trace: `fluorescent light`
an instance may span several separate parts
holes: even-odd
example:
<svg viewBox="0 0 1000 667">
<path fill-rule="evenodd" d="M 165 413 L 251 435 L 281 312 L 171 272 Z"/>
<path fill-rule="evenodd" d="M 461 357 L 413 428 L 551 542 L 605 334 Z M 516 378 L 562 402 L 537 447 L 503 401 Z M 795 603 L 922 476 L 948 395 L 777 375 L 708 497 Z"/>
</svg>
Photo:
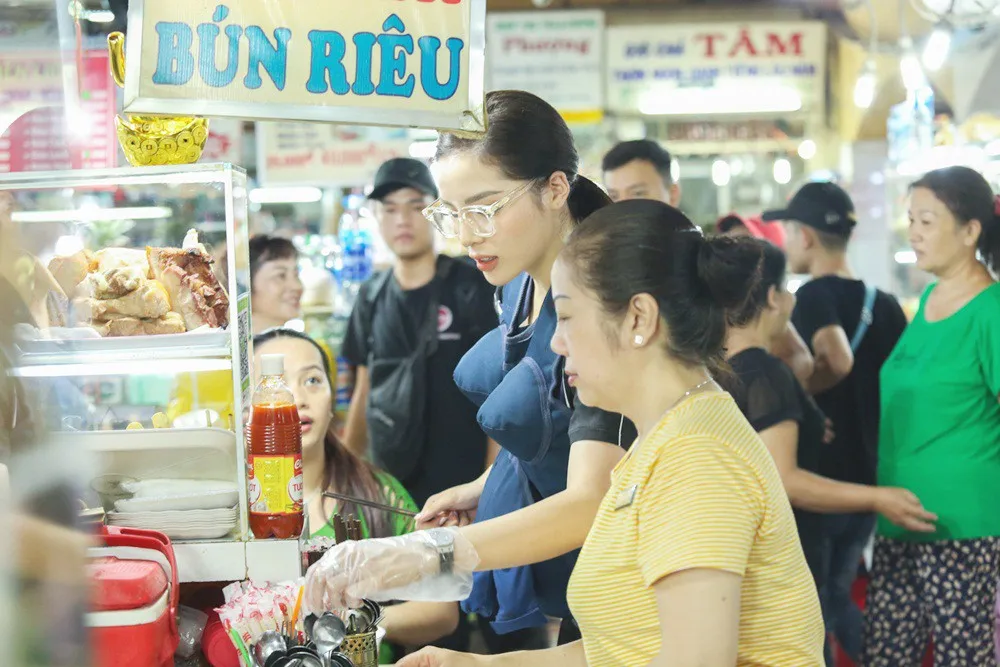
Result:
<svg viewBox="0 0 1000 667">
<path fill-rule="evenodd" d="M 91 363 L 24 365 L 11 369 L 10 374 L 19 377 L 56 377 L 73 376 L 124 375 L 135 374 L 138 365 L 133 361 L 109 362 L 104 361 Z M 175 374 L 183 372 L 202 372 L 231 369 L 233 363 L 227 359 L 195 359 L 155 359 L 143 361 L 139 368 L 144 375 L 165 374 Z M 67 341 L 67 351 L 72 351 L 72 341 Z"/>
<path fill-rule="evenodd" d="M 901 176 L 908 177 L 920 176 L 934 169 L 956 166 L 966 166 L 979 171 L 983 171 L 989 162 L 987 151 L 980 147 L 969 145 L 965 146 L 944 145 L 932 147 L 929 151 L 922 152 L 920 157 L 904 161 L 896 166 L 896 173 Z"/>
<path fill-rule="evenodd" d="M 434 157 L 437 145 L 436 141 L 414 141 L 409 148 L 409 154 L 412 158 L 419 159 L 429 159 Z"/>
<path fill-rule="evenodd" d="M 171 209 L 166 207 L 136 207 L 106 208 L 92 207 L 88 206 L 80 209 L 76 209 L 41 211 L 21 211 L 12 213 L 12 221 L 24 223 L 35 222 L 83 222 L 125 220 L 140 220 L 170 218 L 173 213 Z"/>
<path fill-rule="evenodd" d="M 116 15 L 111 10 L 91 10 L 83 13 L 82 18 L 93 23 L 110 23 L 114 21 Z"/>
<path fill-rule="evenodd" d="M 808 139 L 801 142 L 797 151 L 800 158 L 804 160 L 810 160 L 816 155 L 817 147 L 815 141 Z"/>
<path fill-rule="evenodd" d="M 726 160 L 718 159 L 713 162 L 711 169 L 711 175 L 714 185 L 721 187 L 728 185 L 731 177 L 731 171 L 729 163 Z"/>
<path fill-rule="evenodd" d="M 72 235 L 59 236 L 54 245 L 54 255 L 63 257 L 72 255 L 79 251 L 84 249 L 84 245 L 82 241 L 78 236 Z"/>
<path fill-rule="evenodd" d="M 900 251 L 895 253 L 894 258 L 896 263 L 901 264 L 916 264 L 917 259 L 915 252 L 911 250 L 912 251 Z"/>
<path fill-rule="evenodd" d="M 799 92 L 790 87 L 779 85 L 761 87 L 759 83 L 755 87 L 735 84 L 727 85 L 717 88 L 684 88 L 651 90 L 640 96 L 638 107 L 641 113 L 647 115 L 683 115 L 734 114 L 794 112 L 802 109 L 802 98 Z"/>
<path fill-rule="evenodd" d="M 903 37 L 901 41 L 902 56 L 900 60 L 900 73 L 904 87 L 908 92 L 917 90 L 926 84 L 926 77 L 919 60 L 913 49 L 912 39 L 908 37 Z"/>
<path fill-rule="evenodd" d="M 944 27 L 937 27 L 932 32 L 927 41 L 922 55 L 923 65 L 929 71 L 938 71 L 944 64 L 948 57 L 950 51 L 952 36 L 951 31 Z"/>
<path fill-rule="evenodd" d="M 775 181 L 779 184 L 783 185 L 788 184 L 791 180 L 791 165 L 790 161 L 784 158 L 780 158 L 775 161 L 773 167 L 773 176 Z"/>
<path fill-rule="evenodd" d="M 256 188 L 250 191 L 249 196 L 250 202 L 257 204 L 296 203 L 313 203 L 322 200 L 322 192 L 318 187 L 274 187 Z"/>
<path fill-rule="evenodd" d="M 874 61 L 869 59 L 865 64 L 863 69 L 856 82 L 854 90 L 854 103 L 858 108 L 867 109 L 872 105 L 876 94 L 877 86 L 877 76 Z"/>
</svg>

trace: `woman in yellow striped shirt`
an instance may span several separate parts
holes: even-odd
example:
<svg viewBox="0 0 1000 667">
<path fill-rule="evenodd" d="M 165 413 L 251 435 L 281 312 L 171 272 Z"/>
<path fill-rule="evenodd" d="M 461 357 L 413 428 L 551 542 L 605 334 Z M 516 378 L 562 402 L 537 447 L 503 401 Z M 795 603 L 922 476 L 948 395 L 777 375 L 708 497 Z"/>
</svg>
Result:
<svg viewBox="0 0 1000 667">
<path fill-rule="evenodd" d="M 552 288 L 560 321 L 551 346 L 566 359 L 567 377 L 584 403 L 624 414 L 638 426 L 639 438 L 612 474 L 612 481 L 570 580 L 568 600 L 584 639 L 551 650 L 482 657 L 427 649 L 399 663 L 401 667 L 458 667 L 466 665 L 665 667 L 820 667 L 823 663 L 823 625 L 817 595 L 799 543 L 791 508 L 771 455 L 728 394 L 713 381 L 711 371 L 721 371 L 727 309 L 741 305 L 757 278 L 760 248 L 737 239 L 705 239 L 682 213 L 658 201 L 632 200 L 600 210 L 575 229 L 552 272 Z"/>
</svg>

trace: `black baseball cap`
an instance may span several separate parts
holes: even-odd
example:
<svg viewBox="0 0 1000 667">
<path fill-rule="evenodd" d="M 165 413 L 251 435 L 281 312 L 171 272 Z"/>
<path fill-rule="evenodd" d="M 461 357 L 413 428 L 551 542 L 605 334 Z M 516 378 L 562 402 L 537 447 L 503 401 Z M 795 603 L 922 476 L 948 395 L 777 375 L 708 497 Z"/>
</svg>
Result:
<svg viewBox="0 0 1000 667">
<path fill-rule="evenodd" d="M 418 160 L 409 158 L 393 158 L 383 163 L 377 171 L 374 180 L 373 189 L 368 196 L 369 199 L 380 200 L 397 190 L 409 187 L 436 198 L 438 197 L 438 190 L 429 169 L 426 164 Z"/>
<path fill-rule="evenodd" d="M 819 231 L 840 237 L 849 237 L 856 224 L 856 218 L 854 205 L 848 193 L 842 188 L 834 183 L 826 182 L 811 182 L 801 187 L 790 200 L 786 208 L 779 210 L 765 211 L 762 215 L 763 221 L 789 220 L 808 226 Z"/>
</svg>

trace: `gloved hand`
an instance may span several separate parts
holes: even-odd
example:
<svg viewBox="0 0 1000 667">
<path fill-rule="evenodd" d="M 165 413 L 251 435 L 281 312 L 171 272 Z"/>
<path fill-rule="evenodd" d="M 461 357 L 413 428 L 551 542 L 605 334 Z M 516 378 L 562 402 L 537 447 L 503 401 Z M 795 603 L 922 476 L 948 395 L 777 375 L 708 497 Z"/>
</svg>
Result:
<svg viewBox="0 0 1000 667">
<path fill-rule="evenodd" d="M 312 613 L 359 607 L 362 598 L 378 601 L 405 600 L 440 602 L 465 600 L 471 592 L 473 573 L 480 559 L 472 543 L 456 529 L 439 528 L 396 537 L 344 542 L 329 550 L 306 574 L 305 603 Z M 442 571 L 442 551 L 453 555 L 444 557 L 446 571 Z"/>
</svg>

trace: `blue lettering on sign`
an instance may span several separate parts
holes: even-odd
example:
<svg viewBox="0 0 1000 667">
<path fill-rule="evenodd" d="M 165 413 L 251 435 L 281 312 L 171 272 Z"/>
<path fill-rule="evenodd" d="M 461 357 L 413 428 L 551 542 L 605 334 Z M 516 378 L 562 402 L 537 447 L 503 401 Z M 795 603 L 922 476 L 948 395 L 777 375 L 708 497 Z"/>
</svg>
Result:
<svg viewBox="0 0 1000 667">
<path fill-rule="evenodd" d="M 676 42 L 674 43 L 662 43 L 657 46 L 657 55 L 662 56 L 680 56 L 684 54 L 685 51 L 684 42 Z"/>
<path fill-rule="evenodd" d="M 353 93 L 360 96 L 368 96 L 375 92 L 376 88 L 372 79 L 373 55 L 376 39 L 375 34 L 368 32 L 354 34 L 353 40 L 356 51 L 356 65 L 355 79 L 352 89 Z"/>
<path fill-rule="evenodd" d="M 644 79 L 646 73 L 642 70 L 634 69 L 632 70 L 620 70 L 614 72 L 614 78 L 619 81 L 638 81 Z"/>
<path fill-rule="evenodd" d="M 339 95 L 346 95 L 350 90 L 343 60 L 346 54 L 346 41 L 341 33 L 334 31 L 311 30 L 308 34 L 308 38 L 311 44 L 311 60 L 310 75 L 305 88 L 311 93 L 322 94 L 330 90 Z"/>
<path fill-rule="evenodd" d="M 649 43 L 642 43 L 640 44 L 627 44 L 625 48 L 625 53 L 626 57 L 643 57 L 648 55 L 649 51 Z"/>
<path fill-rule="evenodd" d="M 229 9 L 224 5 L 218 5 L 213 14 L 212 23 L 202 23 L 197 28 L 199 43 L 199 73 L 203 81 L 208 85 L 214 87 L 224 87 L 229 85 L 235 78 L 239 64 L 239 41 L 243 34 L 242 27 L 235 25 L 225 27 L 225 33 L 228 39 L 227 64 L 225 70 L 218 70 L 217 65 L 216 43 L 220 33 L 219 26 L 215 24 L 222 21 L 229 15 Z"/>
<path fill-rule="evenodd" d="M 335 95 L 355 94 L 361 96 L 412 97 L 418 85 L 429 98 L 440 101 L 450 99 L 457 93 L 461 79 L 461 57 L 466 45 L 463 39 L 455 37 L 420 36 L 418 40 L 406 32 L 406 26 L 397 14 L 391 14 L 382 24 L 382 33 L 358 32 L 348 39 L 339 31 L 314 29 L 307 33 L 310 63 L 305 89 L 318 96 L 332 91 Z M 287 87 L 288 48 L 292 41 L 292 31 L 284 27 L 273 28 L 273 42 L 261 26 L 220 25 L 231 15 L 228 5 L 218 4 L 210 20 L 195 27 L 179 22 L 158 22 L 155 27 L 158 39 L 156 66 L 152 79 L 153 84 L 179 86 L 187 85 L 196 75 L 208 86 L 220 88 L 232 85 L 240 68 L 241 41 L 246 40 L 246 73 L 241 82 L 246 89 L 257 90 L 263 86 L 262 69 L 278 91 Z M 351 44 L 355 57 L 353 85 L 349 80 L 344 62 Z M 380 67 L 375 81 L 374 52 L 379 49 Z M 415 57 L 419 65 L 419 72 L 408 71 L 408 63 Z M 446 50 L 445 63 L 439 63 L 442 47 Z"/>
<path fill-rule="evenodd" d="M 421 85 L 427 95 L 432 99 L 441 101 L 452 98 L 457 91 L 460 80 L 460 63 L 461 53 L 464 48 L 464 41 L 458 38 L 448 38 L 444 44 L 449 54 L 449 78 L 444 84 L 440 83 L 437 72 L 437 55 L 442 43 L 438 37 L 426 36 L 418 39 L 418 44 L 421 54 Z"/>
<path fill-rule="evenodd" d="M 415 78 L 413 74 L 406 75 L 406 55 L 412 55 L 414 50 L 414 41 L 412 36 L 405 34 L 405 27 L 402 21 L 396 14 L 391 14 L 382 25 L 383 34 L 377 36 L 377 42 L 381 51 L 381 69 L 380 80 L 376 90 L 379 95 L 404 97 L 408 98 L 412 96 L 415 83 Z M 401 34 L 396 35 L 388 34 L 393 30 Z"/>
<path fill-rule="evenodd" d="M 275 40 L 273 47 L 264 31 L 258 26 L 248 26 L 244 32 L 249 43 L 249 65 L 247 73 L 244 79 L 244 86 L 250 89 L 259 89 L 263 82 L 259 71 L 262 66 L 267 73 L 277 90 L 284 90 L 286 80 L 287 62 L 287 46 L 292 34 L 288 28 L 276 28 L 273 33 Z"/>
<path fill-rule="evenodd" d="M 188 25 L 177 22 L 158 22 L 155 27 L 158 37 L 157 66 L 152 78 L 153 83 L 161 85 L 184 85 L 192 78 L 195 68 L 195 62 L 191 52 L 193 41 L 193 34 L 191 29 Z"/>
</svg>

